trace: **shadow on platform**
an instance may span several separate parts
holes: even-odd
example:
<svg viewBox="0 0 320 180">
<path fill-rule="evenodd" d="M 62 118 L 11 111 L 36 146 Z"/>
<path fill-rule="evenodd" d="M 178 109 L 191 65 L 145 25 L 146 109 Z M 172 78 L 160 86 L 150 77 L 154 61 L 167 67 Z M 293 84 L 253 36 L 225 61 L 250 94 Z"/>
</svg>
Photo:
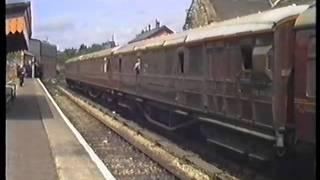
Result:
<svg viewBox="0 0 320 180">
<path fill-rule="evenodd" d="M 14 101 L 9 109 L 7 109 L 6 114 L 6 119 L 9 120 L 35 120 L 50 119 L 54 117 L 49 109 L 45 108 L 46 109 L 47 109 L 45 112 L 41 112 L 40 105 L 39 101 L 40 102 L 45 102 L 47 105 L 46 98 L 44 95 L 38 96 L 40 95 L 19 95 Z"/>
</svg>

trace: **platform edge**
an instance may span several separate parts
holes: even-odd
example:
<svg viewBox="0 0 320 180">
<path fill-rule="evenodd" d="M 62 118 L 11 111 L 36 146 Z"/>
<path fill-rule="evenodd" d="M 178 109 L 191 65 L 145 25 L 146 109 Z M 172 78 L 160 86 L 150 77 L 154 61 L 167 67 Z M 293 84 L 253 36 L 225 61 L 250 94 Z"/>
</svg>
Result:
<svg viewBox="0 0 320 180">
<path fill-rule="evenodd" d="M 95 164 L 98 168 L 101 173 L 106 180 L 116 180 L 116 179 L 108 169 L 102 161 L 96 154 L 93 150 L 88 144 L 82 136 L 76 129 L 62 111 L 56 103 L 41 81 L 41 80 L 37 78 L 37 80 L 41 87 L 44 91 L 50 100 L 51 102 L 57 110 L 60 115 L 70 129 L 81 145 L 82 145 L 89 155 L 91 159 Z"/>
</svg>

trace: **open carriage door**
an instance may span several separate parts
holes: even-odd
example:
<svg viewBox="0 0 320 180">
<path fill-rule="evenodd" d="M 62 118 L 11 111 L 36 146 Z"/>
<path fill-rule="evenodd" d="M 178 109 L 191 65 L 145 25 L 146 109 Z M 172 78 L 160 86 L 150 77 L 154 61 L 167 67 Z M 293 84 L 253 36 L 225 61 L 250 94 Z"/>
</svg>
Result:
<svg viewBox="0 0 320 180">
<path fill-rule="evenodd" d="M 142 55 L 141 52 L 139 52 L 136 54 L 136 58 L 133 68 L 133 70 L 135 74 L 135 93 L 138 95 L 141 90 L 142 80 L 141 76 L 144 70 L 143 67 L 144 67 L 141 55 Z"/>
<path fill-rule="evenodd" d="M 108 57 L 104 57 L 103 71 L 105 75 L 104 75 L 106 80 L 106 84 L 107 84 L 109 88 L 112 80 L 111 64 L 111 59 Z"/>
<path fill-rule="evenodd" d="M 176 90 L 176 96 L 175 100 L 177 104 L 184 104 L 185 100 L 183 94 L 183 89 L 184 91 L 183 85 L 184 87 L 185 70 L 186 64 L 185 66 L 186 60 L 186 51 L 184 47 L 178 47 L 175 54 L 176 54 L 174 58 L 173 74 L 176 78 L 175 79 L 174 85 Z"/>
</svg>

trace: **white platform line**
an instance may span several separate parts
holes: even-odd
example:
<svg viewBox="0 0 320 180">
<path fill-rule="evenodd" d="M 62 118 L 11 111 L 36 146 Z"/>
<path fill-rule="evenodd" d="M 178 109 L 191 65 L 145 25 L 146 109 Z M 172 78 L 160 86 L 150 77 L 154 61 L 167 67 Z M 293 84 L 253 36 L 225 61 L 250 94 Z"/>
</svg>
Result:
<svg viewBox="0 0 320 180">
<path fill-rule="evenodd" d="M 46 94 L 65 122 L 71 130 L 76 137 L 80 143 L 85 149 L 89 155 L 92 160 L 96 165 L 106 180 L 114 180 L 116 179 L 107 168 L 100 158 L 99 158 L 93 150 L 88 144 L 82 136 L 76 129 L 69 120 L 64 114 L 54 100 L 41 81 L 37 78 L 37 80 Z"/>
</svg>

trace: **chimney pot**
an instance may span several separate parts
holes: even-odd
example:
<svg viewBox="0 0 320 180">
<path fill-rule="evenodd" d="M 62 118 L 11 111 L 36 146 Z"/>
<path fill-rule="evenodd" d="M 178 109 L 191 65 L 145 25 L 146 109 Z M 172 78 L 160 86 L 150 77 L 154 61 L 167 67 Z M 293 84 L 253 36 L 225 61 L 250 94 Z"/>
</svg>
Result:
<svg viewBox="0 0 320 180">
<path fill-rule="evenodd" d="M 156 18 L 156 28 L 159 28 L 160 27 L 160 23 Z"/>
</svg>

